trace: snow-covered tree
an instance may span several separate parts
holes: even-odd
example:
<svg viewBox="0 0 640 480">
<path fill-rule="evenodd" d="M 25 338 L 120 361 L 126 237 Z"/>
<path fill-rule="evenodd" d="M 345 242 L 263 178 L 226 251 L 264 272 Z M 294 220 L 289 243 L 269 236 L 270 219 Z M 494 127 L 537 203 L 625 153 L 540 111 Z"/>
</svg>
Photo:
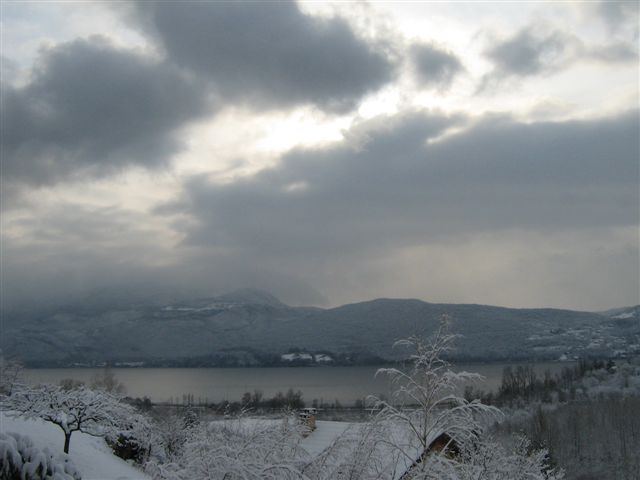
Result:
<svg viewBox="0 0 640 480">
<path fill-rule="evenodd" d="M 81 476 L 67 454 L 54 455 L 46 448 L 42 450 L 36 448 L 29 437 L 11 432 L 9 433 L 0 433 L 0 479 L 41 480 L 80 480 Z"/>
<path fill-rule="evenodd" d="M 139 464 L 145 464 L 160 442 L 160 434 L 157 429 L 143 413 L 133 412 L 126 415 L 126 419 L 114 428 L 109 428 L 105 435 L 105 439 L 113 451 L 115 455 L 126 460 L 132 460 Z"/>
<path fill-rule="evenodd" d="M 17 389 L 10 395 L 2 398 L 1 408 L 11 415 L 34 419 L 38 418 L 56 425 L 60 427 L 65 435 L 64 452 L 68 454 L 71 436 L 74 431 L 79 431 L 96 436 L 104 436 L 108 433 L 127 428 L 127 423 L 134 413 L 133 408 L 121 402 L 119 398 L 107 392 L 101 391 L 94 391 L 83 387 L 67 390 L 59 386 L 51 385 L 43 385 L 36 387 L 23 386 Z"/>
<path fill-rule="evenodd" d="M 487 419 L 502 416 L 497 408 L 482 404 L 478 400 L 468 401 L 459 395 L 463 384 L 483 378 L 478 374 L 452 371 L 450 364 L 442 357 L 451 349 L 456 336 L 448 332 L 448 318 L 444 316 L 438 329 L 429 339 L 415 336 L 396 342 L 394 346 L 408 347 L 410 351 L 410 364 L 407 369 L 385 368 L 378 370 L 377 375 L 388 375 L 395 390 L 389 401 L 376 399 L 376 406 L 379 410 L 378 420 L 389 425 L 390 431 L 388 442 L 390 448 L 400 455 L 399 461 L 411 474 L 411 479 L 426 478 L 427 463 L 426 457 L 433 453 L 446 462 L 452 452 L 477 441 Z M 433 443 L 436 439 L 440 443 L 437 448 L 433 449 Z"/>
<path fill-rule="evenodd" d="M 525 437 L 518 437 L 516 441 L 506 446 L 492 439 L 484 439 L 465 445 L 460 454 L 460 458 L 455 462 L 447 461 L 440 456 L 432 456 L 426 459 L 424 474 L 420 478 L 432 480 L 561 480 L 565 477 L 562 471 L 550 468 L 548 460 L 548 454 L 546 450 L 532 450 L 530 443 Z"/>
</svg>

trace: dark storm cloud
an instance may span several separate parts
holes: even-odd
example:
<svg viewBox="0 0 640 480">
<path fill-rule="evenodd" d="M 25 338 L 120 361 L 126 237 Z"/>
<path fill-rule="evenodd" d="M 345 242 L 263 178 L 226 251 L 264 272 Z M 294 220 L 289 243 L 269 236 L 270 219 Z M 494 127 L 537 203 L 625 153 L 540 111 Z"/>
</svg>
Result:
<svg viewBox="0 0 640 480">
<path fill-rule="evenodd" d="M 590 121 L 526 124 L 507 118 L 487 117 L 465 131 L 428 142 L 458 120 L 424 113 L 373 122 L 359 127 L 348 144 L 317 150 L 297 150 L 285 156 L 279 166 L 233 184 L 218 185 L 201 178 L 192 179 L 186 186 L 183 208 L 197 223 L 187 231 L 189 243 L 202 246 L 228 248 L 240 254 L 304 263 L 333 255 L 355 256 L 434 241 L 509 229 L 533 230 L 539 232 L 638 224 L 638 111 L 616 117 Z"/>
<path fill-rule="evenodd" d="M 5 305 L 31 305 L 36 301 L 81 299 L 91 289 L 117 285 L 131 295 L 152 294 L 165 303 L 173 298 L 203 296 L 241 286 L 261 287 L 293 303 L 320 303 L 323 299 L 310 285 L 330 295 L 333 302 L 370 298 L 380 294 L 407 295 L 403 287 L 424 298 L 437 294 L 454 300 L 513 303 L 512 293 L 525 304 L 592 305 L 633 302 L 637 294 L 637 247 L 616 240 L 616 228 L 637 228 L 639 212 L 638 111 L 614 117 L 594 120 L 524 124 L 507 117 L 486 117 L 473 123 L 465 117 L 449 117 L 436 113 L 415 113 L 369 120 L 350 130 L 342 144 L 309 150 L 297 149 L 282 157 L 279 165 L 251 177 L 220 185 L 201 177 L 186 182 L 182 200 L 169 209 L 156 210 L 156 221 L 150 223 L 147 214 L 118 208 L 99 208 L 72 204 L 42 205 L 29 217 L 19 216 L 7 221 L 3 239 L 2 293 Z M 186 235 L 186 241 L 176 248 L 162 225 L 171 218 L 183 219 L 174 225 L 175 235 Z M 508 270 L 494 257 L 504 247 Z M 598 300 L 583 300 L 587 286 Z M 624 280 L 622 287 L 607 280 L 614 275 Z M 586 274 L 593 271 L 603 272 L 604 277 Z M 413 249 L 427 247 L 422 256 Z M 498 263 L 495 271 L 486 265 Z"/>
<path fill-rule="evenodd" d="M 416 72 L 418 80 L 424 85 L 431 86 L 445 87 L 451 84 L 455 76 L 463 70 L 460 60 L 453 54 L 449 52 L 428 44 L 412 45 L 410 52 L 410 56 Z"/>
<path fill-rule="evenodd" d="M 310 103 L 327 110 L 342 110 L 354 107 L 360 97 L 379 88 L 391 80 L 395 69 L 393 61 L 378 48 L 356 37 L 347 22 L 337 17 L 328 19 L 304 15 L 294 2 L 148 2 L 131 3 L 134 20 L 151 34 L 164 49 L 170 60 L 203 76 L 215 84 L 223 95 L 233 101 L 260 107 L 288 106 L 301 103 Z"/>
<path fill-rule="evenodd" d="M 116 48 L 99 36 L 58 45 L 43 51 L 27 85 L 16 87 L 4 83 L 2 87 L 2 152 L 3 181 L 16 184 L 45 185 L 72 177 L 99 176 L 112 173 L 128 166 L 156 167 L 164 164 L 179 146 L 175 136 L 176 130 L 208 109 L 204 89 L 170 65 L 156 62 L 140 54 Z"/>
</svg>

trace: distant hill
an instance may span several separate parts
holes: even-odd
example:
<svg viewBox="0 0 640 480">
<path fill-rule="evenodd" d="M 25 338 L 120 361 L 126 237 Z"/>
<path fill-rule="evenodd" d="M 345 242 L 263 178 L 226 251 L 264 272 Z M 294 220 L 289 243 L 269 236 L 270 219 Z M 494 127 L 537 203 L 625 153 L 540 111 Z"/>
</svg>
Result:
<svg viewBox="0 0 640 480">
<path fill-rule="evenodd" d="M 517 309 L 471 304 L 435 304 L 413 299 L 380 299 L 325 309 L 313 307 L 290 307 L 267 292 L 246 289 L 210 298 L 162 303 L 156 298 L 149 302 L 133 301 L 105 302 L 104 296 L 94 303 L 90 298 L 76 304 L 33 312 L 3 312 L 3 329 L 0 345 L 5 355 L 20 357 L 30 365 L 43 366 L 97 365 L 105 362 L 168 366 L 257 365 L 289 364 L 287 359 L 322 359 L 323 364 L 355 364 L 402 358 L 404 351 L 391 349 L 394 341 L 415 333 L 428 334 L 434 330 L 443 314 L 451 316 L 451 331 L 461 335 L 451 356 L 460 360 L 553 359 L 589 356 L 626 356 L 640 353 L 640 307 L 630 307 L 597 313 L 552 309 Z M 283 355 L 293 352 L 324 354 L 320 355 Z"/>
<path fill-rule="evenodd" d="M 640 319 L 640 304 L 635 306 L 625 307 L 608 310 L 600 313 L 603 315 L 613 319 L 633 319 L 637 320 Z"/>
</svg>

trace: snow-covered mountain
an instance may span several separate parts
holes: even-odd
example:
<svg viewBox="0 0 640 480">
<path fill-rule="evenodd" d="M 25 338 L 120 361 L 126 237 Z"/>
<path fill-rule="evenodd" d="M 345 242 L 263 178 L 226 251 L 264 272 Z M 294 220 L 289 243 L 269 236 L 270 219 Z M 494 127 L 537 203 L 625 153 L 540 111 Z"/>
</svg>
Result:
<svg viewBox="0 0 640 480">
<path fill-rule="evenodd" d="M 625 307 L 608 310 L 601 313 L 609 318 L 616 319 L 631 319 L 640 320 L 640 304 L 635 306 Z"/>
<path fill-rule="evenodd" d="M 452 332 L 462 334 L 453 355 L 461 359 L 507 359 L 530 358 L 546 359 L 569 358 L 591 355 L 626 355 L 640 352 L 640 324 L 637 307 L 600 313 L 552 309 L 515 309 L 481 305 L 436 304 L 410 299 L 380 299 L 325 309 L 313 307 L 291 307 L 281 302 L 269 293 L 248 289 L 199 300 L 162 302 L 120 302 L 111 306 L 87 301 L 64 307 L 33 312 L 4 312 L 0 346 L 7 356 L 17 356 L 34 365 L 94 365 L 106 362 L 141 362 L 147 365 L 244 365 L 277 364 L 285 353 L 296 352 L 326 353 L 338 363 L 356 363 L 400 357 L 403 353 L 390 348 L 395 340 L 416 333 L 431 333 L 444 313 L 451 317 Z"/>
</svg>

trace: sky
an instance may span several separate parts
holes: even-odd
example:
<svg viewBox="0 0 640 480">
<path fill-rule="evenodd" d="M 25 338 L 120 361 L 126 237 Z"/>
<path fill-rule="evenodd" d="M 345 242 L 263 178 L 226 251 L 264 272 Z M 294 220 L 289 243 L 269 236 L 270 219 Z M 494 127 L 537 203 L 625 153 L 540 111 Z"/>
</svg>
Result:
<svg viewBox="0 0 640 480">
<path fill-rule="evenodd" d="M 291 305 L 333 306 L 380 297 L 417 298 L 430 302 L 475 303 L 520 307 L 552 307 L 594 311 L 640 303 L 639 17 L 638 2 L 212 2 L 15 2 L 2 0 L 1 7 L 1 290 L 3 308 L 25 308 L 42 304 L 81 302 L 100 292 L 171 299 L 208 296 L 238 288 L 263 288 Z"/>
</svg>

